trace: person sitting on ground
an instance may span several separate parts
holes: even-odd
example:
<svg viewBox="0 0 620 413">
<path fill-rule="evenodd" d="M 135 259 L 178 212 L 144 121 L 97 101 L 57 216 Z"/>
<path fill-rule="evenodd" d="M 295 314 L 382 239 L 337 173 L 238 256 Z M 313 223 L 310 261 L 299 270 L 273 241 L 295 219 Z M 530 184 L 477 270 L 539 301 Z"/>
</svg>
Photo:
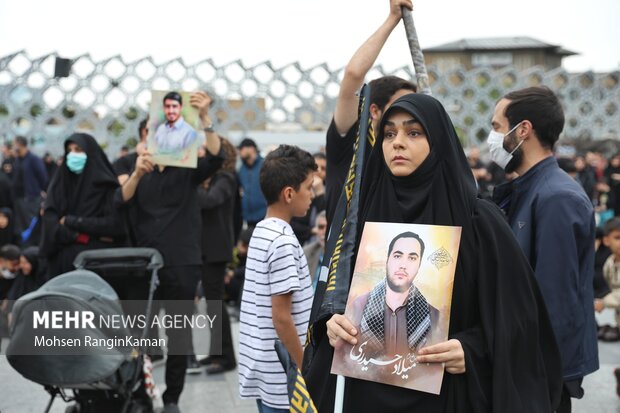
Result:
<svg viewBox="0 0 620 413">
<path fill-rule="evenodd" d="M 8 244 L 0 247 L 0 339 L 3 337 L 8 337 L 8 321 L 7 317 L 9 304 L 7 299 L 8 293 L 15 281 L 19 269 L 20 249 L 16 245 Z"/>
<path fill-rule="evenodd" d="M 9 318 L 9 325 L 11 320 L 10 315 L 14 302 L 23 296 L 38 289 L 47 281 L 46 272 L 39 258 L 39 247 L 28 247 L 21 252 L 20 259 L 19 270 L 16 278 L 7 295 Z"/>
<path fill-rule="evenodd" d="M 603 267 L 603 274 L 610 290 L 610 292 L 601 298 L 596 298 L 594 303 L 596 312 L 601 312 L 606 308 L 615 309 L 616 326 L 608 329 L 604 332 L 600 338 L 604 341 L 616 341 L 620 340 L 620 218 L 617 217 L 610 220 L 605 224 L 604 229 L 605 234 L 604 241 L 605 245 L 609 247 L 611 254 L 607 259 Z"/>
</svg>

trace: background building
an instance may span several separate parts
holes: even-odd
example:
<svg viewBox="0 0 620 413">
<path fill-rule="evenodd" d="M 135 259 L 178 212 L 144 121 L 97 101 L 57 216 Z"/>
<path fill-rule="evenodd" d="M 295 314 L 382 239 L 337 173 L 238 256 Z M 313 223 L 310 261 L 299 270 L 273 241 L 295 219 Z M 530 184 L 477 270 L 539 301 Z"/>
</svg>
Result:
<svg viewBox="0 0 620 413">
<path fill-rule="evenodd" d="M 463 39 L 422 50 L 427 65 L 435 65 L 440 70 L 452 70 L 463 66 L 467 70 L 482 67 L 504 68 L 510 66 L 519 71 L 540 65 L 545 70 L 550 70 L 560 67 L 564 57 L 578 54 L 556 45 L 549 44 L 529 37 L 497 37 L 491 38 Z"/>
</svg>

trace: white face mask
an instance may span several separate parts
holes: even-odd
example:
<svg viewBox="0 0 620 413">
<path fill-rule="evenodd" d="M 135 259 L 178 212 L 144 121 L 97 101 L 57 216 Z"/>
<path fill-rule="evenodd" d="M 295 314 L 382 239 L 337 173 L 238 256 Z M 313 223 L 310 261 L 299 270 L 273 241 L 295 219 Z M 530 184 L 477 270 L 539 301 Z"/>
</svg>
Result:
<svg viewBox="0 0 620 413">
<path fill-rule="evenodd" d="M 3 278 L 8 280 L 9 279 L 14 279 L 16 276 L 16 274 L 5 268 L 5 269 L 0 270 L 0 272 Z"/>
<path fill-rule="evenodd" d="M 503 144 L 505 136 L 506 136 L 513 132 L 521 123 L 519 123 L 508 132 L 505 134 L 492 130 L 491 130 L 487 139 L 487 143 L 489 147 L 491 160 L 497 164 L 503 169 L 505 169 L 509 162 L 512 160 L 514 152 L 520 147 L 524 140 L 521 141 L 511 152 L 507 152 L 504 148 Z"/>
</svg>

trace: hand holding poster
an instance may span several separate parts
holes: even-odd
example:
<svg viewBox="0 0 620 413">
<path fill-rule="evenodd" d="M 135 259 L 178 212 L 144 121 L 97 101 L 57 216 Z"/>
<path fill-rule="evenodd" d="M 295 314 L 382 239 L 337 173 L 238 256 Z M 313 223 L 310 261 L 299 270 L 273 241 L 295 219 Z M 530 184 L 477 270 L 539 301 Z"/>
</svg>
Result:
<svg viewBox="0 0 620 413">
<path fill-rule="evenodd" d="M 460 239 L 461 227 L 367 222 L 363 231 L 345 314 L 357 330 L 357 342 L 354 346 L 344 343 L 335 349 L 332 373 L 409 388 L 436 394 L 440 391 L 444 370 L 443 364 L 418 363 L 417 358 L 420 348 L 447 341 L 453 282 Z"/>
<path fill-rule="evenodd" d="M 161 165 L 191 168 L 196 168 L 198 148 L 203 141 L 202 134 L 197 132 L 201 127 L 198 110 L 190 104 L 190 92 L 153 91 L 149 117 L 149 135 L 147 139 L 147 150 L 152 154 L 154 163 Z"/>
</svg>

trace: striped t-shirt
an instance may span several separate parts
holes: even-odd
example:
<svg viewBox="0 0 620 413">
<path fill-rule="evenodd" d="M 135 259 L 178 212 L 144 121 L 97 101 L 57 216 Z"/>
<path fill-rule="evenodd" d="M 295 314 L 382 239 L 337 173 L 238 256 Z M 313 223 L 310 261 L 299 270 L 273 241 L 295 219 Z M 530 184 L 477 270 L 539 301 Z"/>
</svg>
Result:
<svg viewBox="0 0 620 413">
<path fill-rule="evenodd" d="M 261 399 L 265 405 L 279 409 L 289 409 L 286 375 L 274 349 L 274 344 L 277 334 L 273 324 L 271 296 L 292 293 L 292 315 L 300 341 L 303 345 L 307 329 L 313 296 L 308 266 L 304 253 L 290 225 L 281 219 L 268 218 L 257 224 L 249 244 L 240 315 L 239 384 L 241 398 Z"/>
</svg>

